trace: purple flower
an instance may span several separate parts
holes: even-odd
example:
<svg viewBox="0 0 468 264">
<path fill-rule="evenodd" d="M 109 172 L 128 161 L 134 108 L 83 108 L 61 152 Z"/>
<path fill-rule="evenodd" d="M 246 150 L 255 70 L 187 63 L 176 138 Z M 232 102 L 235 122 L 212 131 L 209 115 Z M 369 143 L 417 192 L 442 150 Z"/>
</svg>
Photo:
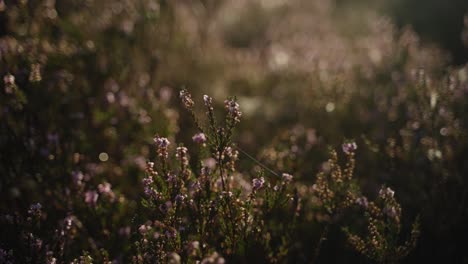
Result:
<svg viewBox="0 0 468 264">
<path fill-rule="evenodd" d="M 112 186 L 110 183 L 106 182 L 103 183 L 98 185 L 98 189 L 99 193 L 103 195 L 103 196 L 107 198 L 112 202 L 116 201 L 115 200 L 115 195 L 111 188 Z"/>
<path fill-rule="evenodd" d="M 72 174 L 72 179 L 74 184 L 78 186 L 81 186 L 82 184 L 82 180 L 83 182 L 84 177 L 83 173 L 80 171 L 73 171 Z"/>
<path fill-rule="evenodd" d="M 396 208 L 392 206 L 393 207 L 385 207 L 383 211 L 388 217 L 392 218 L 396 218 L 397 216 L 397 212 Z"/>
<path fill-rule="evenodd" d="M 198 144 L 202 144 L 206 142 L 206 137 L 204 133 L 197 133 L 199 134 L 195 134 L 192 138 L 193 141 Z"/>
<path fill-rule="evenodd" d="M 151 187 L 151 186 L 154 181 L 152 177 L 151 176 L 147 176 L 149 177 L 143 178 L 142 182 L 145 188 L 147 187 Z"/>
<path fill-rule="evenodd" d="M 29 210 L 28 211 L 29 214 L 33 216 L 40 216 L 41 214 L 42 205 L 40 203 L 36 203 L 31 205 Z"/>
<path fill-rule="evenodd" d="M 85 194 L 85 202 L 90 206 L 95 206 L 98 198 L 99 196 L 98 192 L 94 191 L 87 191 Z"/>
<path fill-rule="evenodd" d="M 157 136 L 153 139 L 156 144 L 159 148 L 167 148 L 170 144 L 169 140 L 167 138 L 163 137 L 162 137 Z"/>
<path fill-rule="evenodd" d="M 206 95 L 203 96 L 204 103 L 206 107 L 211 108 L 212 106 L 212 98 L 210 96 Z"/>
<path fill-rule="evenodd" d="M 98 189 L 101 194 L 107 194 L 111 192 L 112 192 L 111 186 L 112 187 L 110 183 L 106 182 L 103 183 L 98 185 Z"/>
<path fill-rule="evenodd" d="M 382 187 L 379 192 L 379 196 L 383 199 L 389 198 L 393 198 L 394 194 L 394 192 L 391 188 L 387 187 L 386 188 Z"/>
<path fill-rule="evenodd" d="M 263 187 L 263 186 L 265 182 L 264 178 L 262 177 L 260 178 L 256 178 L 252 180 L 252 187 L 254 191 L 258 190 Z"/>
<path fill-rule="evenodd" d="M 187 253 L 192 256 L 195 256 L 197 252 L 199 249 L 200 245 L 199 241 L 192 241 L 187 244 Z"/>
<path fill-rule="evenodd" d="M 4 82 L 6 86 L 11 85 L 13 85 L 15 82 L 15 78 L 12 74 L 8 74 L 6 75 L 5 75 L 3 79 L 4 79 Z"/>
<path fill-rule="evenodd" d="M 368 206 L 368 201 L 366 197 L 362 196 L 362 197 L 357 198 L 355 202 L 357 202 L 355 203 L 365 208 L 369 207 Z"/>
<path fill-rule="evenodd" d="M 177 203 L 181 203 L 185 200 L 186 196 L 179 194 L 178 193 L 175 197 L 175 200 Z"/>
<path fill-rule="evenodd" d="M 151 228 L 150 226 L 145 225 L 141 225 L 138 229 L 139 233 L 142 235 L 146 234 Z"/>
<path fill-rule="evenodd" d="M 354 153 L 357 148 L 357 144 L 354 142 L 350 142 L 342 144 L 342 149 L 344 153 L 349 154 Z"/>
<path fill-rule="evenodd" d="M 240 122 L 240 117 L 242 116 L 242 112 L 240 111 L 240 107 L 238 103 L 236 101 L 232 100 L 226 100 L 224 101 L 225 105 L 225 108 L 228 112 L 229 115 L 234 121 L 236 123 Z"/>
<path fill-rule="evenodd" d="M 169 140 L 167 138 L 163 137 L 156 136 L 154 139 L 155 144 L 156 142 L 157 149 L 157 153 L 159 157 L 166 158 L 168 157 L 168 147 L 170 144 Z"/>
<path fill-rule="evenodd" d="M 169 211 L 168 210 L 172 208 L 172 202 L 170 201 L 166 201 L 165 203 L 160 205 L 159 208 L 160 211 L 165 214 Z"/>
<path fill-rule="evenodd" d="M 124 226 L 126 227 L 121 227 L 118 232 L 120 236 L 129 237 L 131 232 L 131 228 L 128 226 Z"/>
<path fill-rule="evenodd" d="M 288 182 L 292 181 L 293 177 L 292 175 L 285 173 L 283 173 L 282 176 L 283 181 Z"/>
<path fill-rule="evenodd" d="M 177 235 L 177 231 L 174 229 L 169 229 L 171 230 L 166 230 L 165 233 L 166 237 L 171 238 L 175 238 Z"/>
</svg>

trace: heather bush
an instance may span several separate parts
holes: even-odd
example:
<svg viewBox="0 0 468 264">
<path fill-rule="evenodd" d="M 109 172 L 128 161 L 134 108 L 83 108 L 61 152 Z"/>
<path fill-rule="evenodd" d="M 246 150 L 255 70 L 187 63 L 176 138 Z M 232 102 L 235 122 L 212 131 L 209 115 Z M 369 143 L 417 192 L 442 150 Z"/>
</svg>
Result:
<svg viewBox="0 0 468 264">
<path fill-rule="evenodd" d="M 436 261 L 457 263 L 466 261 L 467 180 L 467 108 L 468 66 L 450 64 L 460 60 L 414 33 L 410 27 L 400 28 L 372 5 L 326 0 L 263 1 L 69 0 L 0 0 L 0 248 L 0 263 L 287 263 L 372 262 L 384 263 Z M 465 41 L 468 24 L 465 18 L 463 35 L 458 37 Z"/>
</svg>

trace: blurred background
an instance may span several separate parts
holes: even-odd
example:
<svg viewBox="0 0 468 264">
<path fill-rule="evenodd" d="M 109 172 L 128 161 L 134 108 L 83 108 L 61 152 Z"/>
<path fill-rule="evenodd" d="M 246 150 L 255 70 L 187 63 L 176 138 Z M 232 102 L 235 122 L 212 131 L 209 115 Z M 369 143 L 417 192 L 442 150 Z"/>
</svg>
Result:
<svg viewBox="0 0 468 264">
<path fill-rule="evenodd" d="M 169 137 L 172 142 L 182 142 L 191 148 L 195 126 L 179 103 L 178 92 L 184 87 L 192 93 L 202 114 L 201 100 L 203 93 L 213 96 L 220 110 L 226 96 L 236 96 L 244 116 L 235 138 L 240 147 L 276 171 L 288 171 L 298 179 L 298 184 L 310 184 L 326 159 L 329 147 L 336 148 L 347 139 L 358 142 L 357 176 L 366 194 L 374 198 L 381 184 L 391 185 L 402 205 L 405 230 L 418 214 L 422 217 L 422 236 L 417 248 L 406 261 L 410 263 L 418 261 L 461 263 L 468 261 L 463 245 L 467 245 L 468 196 L 468 167 L 465 163 L 468 152 L 467 126 L 468 60 L 468 2 L 461 0 L 315 0 L 59 0 L 0 0 L 0 73 L 3 77 L 0 120 L 1 173 L 0 186 L 2 198 L 0 209 L 3 215 L 24 214 L 32 203 L 41 202 L 47 214 L 45 227 L 37 236 L 50 237 L 65 217 L 72 215 L 82 223 L 66 259 L 72 259 L 85 250 L 99 254 L 99 248 L 106 248 L 112 258 L 125 261 L 131 253 L 131 236 L 124 232 L 126 227 L 134 227 L 142 189 L 141 184 L 146 160 L 154 157 L 152 139 L 155 134 Z M 321 262 L 367 261 L 348 248 L 339 230 L 335 229 L 320 258 Z M 102 202 L 97 210 L 87 207 L 83 194 L 106 182 L 110 183 L 117 199 Z M 298 240 L 298 263 L 310 260 L 307 245 L 318 239 L 317 228 L 306 223 Z M 10 228 L 6 216 L 2 220 L 1 248 L 24 248 L 23 238 Z M 240 159 L 240 172 L 246 176 L 258 169 L 252 161 L 244 157 Z"/>
</svg>

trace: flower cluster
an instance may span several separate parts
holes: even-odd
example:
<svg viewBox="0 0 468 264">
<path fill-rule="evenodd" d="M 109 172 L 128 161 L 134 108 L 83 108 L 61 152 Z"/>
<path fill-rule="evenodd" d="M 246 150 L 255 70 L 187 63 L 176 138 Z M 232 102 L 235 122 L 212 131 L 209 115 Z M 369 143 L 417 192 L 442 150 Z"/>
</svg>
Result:
<svg viewBox="0 0 468 264">
<path fill-rule="evenodd" d="M 157 151 L 157 153 L 159 157 L 167 159 L 168 157 L 168 148 L 170 144 L 169 140 L 168 139 L 164 137 L 157 136 L 153 139 L 156 145 Z"/>
<path fill-rule="evenodd" d="M 343 228 L 348 238 L 348 241 L 354 249 L 369 258 L 379 262 L 397 262 L 408 255 L 411 250 L 415 247 L 420 233 L 419 222 L 419 218 L 414 222 L 410 237 L 407 241 L 400 245 L 398 240 L 394 239 L 400 235 L 401 227 L 401 207 L 394 197 L 394 191 L 387 187 L 382 187 L 379 192 L 379 196 L 375 202 L 368 202 L 366 197 L 360 197 L 355 202 L 364 209 L 367 222 L 367 232 L 366 236 L 362 237 L 351 232 L 348 228 Z"/>
<path fill-rule="evenodd" d="M 272 245 L 279 242 L 286 248 L 293 242 L 289 238 L 291 230 L 287 228 L 266 228 L 278 224 L 275 219 L 269 219 L 267 215 L 273 213 L 298 211 L 298 198 L 293 198 L 289 184 L 292 180 L 292 175 L 283 173 L 281 189 L 273 190 L 266 188 L 267 180 L 264 176 L 252 179 L 252 186 L 245 186 L 235 183 L 245 181 L 242 175 L 234 174 L 234 163 L 239 154 L 227 137 L 227 133 L 217 134 L 218 142 L 226 142 L 222 145 L 208 145 L 213 151 L 208 153 L 217 164 L 211 168 L 204 166 L 199 170 L 192 170 L 188 158 L 189 149 L 182 146 L 176 147 L 173 158 L 179 162 L 174 163 L 164 157 L 172 156 L 166 147 L 163 157 L 158 154 L 159 163 L 149 163 L 146 169 L 147 175 L 143 180 L 143 185 L 145 196 L 144 204 L 154 217 L 137 227 L 140 238 L 136 245 L 137 253 L 132 260 L 137 263 L 156 261 L 165 261 L 176 263 L 198 261 L 202 263 L 224 263 L 225 259 L 253 254 L 242 250 L 249 244 L 254 243 L 272 252 L 270 256 L 262 256 L 268 261 L 284 259 L 283 251 L 271 249 Z M 158 145 L 168 146 L 169 142 L 157 137 Z M 293 225 L 295 214 L 286 218 Z M 219 128 L 207 132 L 211 134 L 217 133 Z M 214 151 L 223 145 L 223 151 Z M 219 240 L 225 241 L 219 246 Z M 205 97 L 205 101 L 212 102 Z"/>
<path fill-rule="evenodd" d="M 204 133 L 198 133 L 196 134 L 192 137 L 192 139 L 193 141 L 198 144 L 203 144 L 205 143 L 207 139 Z"/>
<path fill-rule="evenodd" d="M 427 232 L 412 258 L 425 262 L 454 262 L 467 257 L 460 244 L 466 244 L 463 232 L 447 232 L 447 224 L 453 230 L 463 230 L 468 214 L 464 201 L 468 188 L 466 158 L 468 122 L 467 114 L 468 69 L 466 65 L 450 66 L 443 52 L 428 46 L 410 30 L 398 28 L 365 5 L 359 17 L 335 0 L 307 1 L 212 1 L 201 7 L 199 1 L 125 0 L 76 1 L 72 0 L 0 1 L 0 150 L 0 229 L 0 263 L 232 263 L 359 262 L 366 257 L 378 262 L 399 262 L 415 247 L 421 229 Z M 361 254 L 322 255 L 320 250 L 325 243 L 329 252 L 343 247 L 338 230 L 343 226 L 352 248 Z M 180 91 L 181 107 L 172 99 L 178 86 L 192 87 L 193 95 L 186 90 Z M 418 213 L 422 214 L 421 225 L 416 220 L 406 241 L 406 224 Z M 219 102 L 213 99 L 232 93 L 239 95 Z M 328 146 L 342 151 L 332 151 L 328 161 L 324 162 Z M 187 112 L 196 126 L 187 125 Z M 163 135 L 154 137 L 154 144 L 148 144 L 156 131 Z M 360 34 L 350 34 L 358 23 Z M 344 138 L 357 139 L 342 144 Z"/>
<path fill-rule="evenodd" d="M 225 108 L 228 112 L 230 117 L 236 123 L 240 122 L 240 117 L 242 116 L 242 112 L 240 111 L 240 107 L 238 103 L 234 100 L 232 99 L 228 99 L 224 101 Z"/>
</svg>

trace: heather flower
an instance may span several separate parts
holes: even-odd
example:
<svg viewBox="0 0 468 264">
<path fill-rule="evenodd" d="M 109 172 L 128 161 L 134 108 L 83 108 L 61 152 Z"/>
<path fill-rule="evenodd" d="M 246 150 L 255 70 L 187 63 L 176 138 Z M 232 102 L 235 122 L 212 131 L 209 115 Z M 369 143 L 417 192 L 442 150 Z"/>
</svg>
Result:
<svg viewBox="0 0 468 264">
<path fill-rule="evenodd" d="M 28 214 L 29 214 L 33 216 L 38 216 L 38 218 L 41 214 L 42 205 L 40 203 L 36 203 L 31 205 L 29 211 L 28 209 Z"/>
<path fill-rule="evenodd" d="M 213 158 L 208 158 L 204 160 L 203 159 L 203 163 L 202 161 L 204 167 L 201 169 L 207 169 L 205 168 L 212 170 L 214 170 L 216 166 L 217 163 L 215 159 Z M 206 174 L 210 174 L 208 173 L 203 173 Z"/>
<path fill-rule="evenodd" d="M 142 180 L 142 181 L 144 189 L 144 192 L 147 197 L 149 197 L 156 198 L 158 193 L 157 192 L 153 187 L 152 185 L 154 181 L 152 176 L 150 175 L 146 177 Z"/>
<path fill-rule="evenodd" d="M 181 259 L 180 255 L 174 252 L 173 252 L 169 254 L 168 259 L 168 263 L 171 264 L 179 264 L 181 263 Z"/>
<path fill-rule="evenodd" d="M 15 83 L 15 79 L 14 75 L 10 74 L 8 74 L 4 76 L 4 80 L 5 86 L 14 85 Z"/>
<path fill-rule="evenodd" d="M 13 93 L 13 91 L 15 87 L 15 79 L 14 75 L 10 74 L 8 74 L 4 76 L 5 90 L 6 93 L 9 94 Z"/>
<path fill-rule="evenodd" d="M 252 185 L 253 191 L 254 191 L 258 190 L 262 188 L 265 182 L 264 178 L 262 177 L 260 178 L 256 178 L 252 180 Z"/>
<path fill-rule="evenodd" d="M 151 187 L 151 186 L 154 181 L 152 177 L 150 176 L 143 178 L 142 182 L 145 188 L 146 187 Z"/>
<path fill-rule="evenodd" d="M 397 209 L 393 206 L 389 206 L 391 207 L 385 207 L 383 211 L 388 217 L 396 219 L 398 215 Z"/>
<path fill-rule="evenodd" d="M 292 181 L 293 177 L 292 175 L 285 173 L 283 173 L 282 176 L 282 178 L 284 182 L 288 182 Z"/>
<path fill-rule="evenodd" d="M 174 173 L 169 173 L 167 176 L 167 182 L 173 184 L 177 184 L 178 180 L 177 175 L 173 174 Z"/>
<path fill-rule="evenodd" d="M 98 192 L 94 191 L 87 191 L 85 194 L 85 202 L 90 206 L 95 206 L 98 198 L 99 196 Z"/>
<path fill-rule="evenodd" d="M 171 228 L 170 229 L 165 231 L 165 236 L 169 238 L 175 238 L 177 235 L 177 231 L 175 229 Z"/>
<path fill-rule="evenodd" d="M 196 255 L 199 249 L 200 245 L 201 244 L 197 241 L 193 241 L 188 243 L 186 249 L 187 247 L 187 254 L 191 256 L 192 256 Z"/>
<path fill-rule="evenodd" d="M 131 228 L 128 226 L 124 226 L 126 227 L 121 227 L 118 232 L 120 236 L 129 237 L 131 232 Z"/>
<path fill-rule="evenodd" d="M 350 143 L 346 143 L 342 144 L 342 149 L 344 153 L 349 154 L 354 153 L 357 148 L 357 144 L 354 142 L 348 142 Z"/>
<path fill-rule="evenodd" d="M 198 144 L 203 144 L 205 143 L 207 139 L 204 133 L 197 133 L 199 134 L 195 134 L 192 138 L 193 141 Z"/>
<path fill-rule="evenodd" d="M 216 252 L 214 252 L 209 256 L 205 257 L 201 262 L 201 264 L 223 264 L 225 263 L 225 259 Z"/>
<path fill-rule="evenodd" d="M 242 116 L 242 112 L 240 111 L 240 107 L 238 103 L 235 101 L 231 99 L 224 101 L 225 107 L 229 115 L 234 121 L 236 123 L 240 122 L 240 117 Z"/>
<path fill-rule="evenodd" d="M 367 208 L 369 204 L 367 198 L 363 196 L 361 197 L 360 197 L 355 200 L 356 204 L 365 208 Z"/>
<path fill-rule="evenodd" d="M 67 216 L 64 220 L 65 229 L 68 230 L 70 230 L 73 224 L 73 221 L 74 217 L 72 216 Z"/>
<path fill-rule="evenodd" d="M 163 137 L 156 136 L 154 139 L 154 141 L 156 144 L 157 148 L 157 152 L 158 156 L 166 159 L 168 156 L 168 147 L 170 144 L 169 140 L 167 138 Z"/>
<path fill-rule="evenodd" d="M 394 194 L 394 192 L 391 188 L 387 187 L 382 187 L 379 192 L 379 196 L 383 199 L 389 198 L 393 198 Z"/>
<path fill-rule="evenodd" d="M 188 151 L 189 150 L 185 147 L 177 147 L 176 152 L 176 159 L 177 157 L 180 161 L 184 170 L 188 167 L 189 163 L 189 161 L 187 157 Z"/>
<path fill-rule="evenodd" d="M 98 189 L 101 194 L 108 194 L 113 191 L 112 190 L 111 188 L 112 186 L 110 183 L 106 182 L 103 183 L 98 185 Z"/>
<path fill-rule="evenodd" d="M 179 95 L 184 105 L 187 109 L 191 109 L 194 105 L 194 101 L 192 99 L 191 95 L 188 91 L 184 89 L 185 90 L 181 90 Z"/>
<path fill-rule="evenodd" d="M 205 106 L 209 108 L 210 109 L 212 109 L 212 98 L 210 96 L 206 95 L 204 95 L 203 98 Z"/>
<path fill-rule="evenodd" d="M 169 140 L 167 138 L 163 137 L 160 137 L 158 136 L 154 138 L 154 141 L 159 148 L 167 148 L 170 144 Z"/>
<path fill-rule="evenodd" d="M 141 235 L 145 235 L 150 229 L 151 231 L 151 226 L 148 226 L 144 224 L 142 225 L 138 228 L 138 230 Z"/>
<path fill-rule="evenodd" d="M 235 170 L 235 163 L 238 158 L 238 151 L 231 147 L 226 147 L 223 152 L 221 156 L 221 160 L 222 158 L 223 160 L 227 158 L 228 159 L 226 162 L 226 167 L 233 171 Z"/>
<path fill-rule="evenodd" d="M 114 202 L 115 200 L 115 195 L 113 191 L 112 190 L 112 186 L 110 183 L 106 182 L 103 183 L 98 185 L 98 189 L 99 193 L 103 195 L 103 196 L 108 198 L 111 202 Z"/>
<path fill-rule="evenodd" d="M 159 210 L 164 214 L 166 214 L 168 211 L 169 210 L 172 208 L 172 202 L 170 201 L 166 201 L 166 202 L 162 204 L 159 206 Z"/>
<path fill-rule="evenodd" d="M 153 176 L 153 177 L 158 175 L 158 174 L 154 169 L 154 162 L 147 162 L 146 165 L 146 172 L 148 175 Z"/>
<path fill-rule="evenodd" d="M 185 199 L 186 197 L 185 195 L 177 194 L 175 197 L 175 201 L 178 203 L 182 203 Z"/>
</svg>

